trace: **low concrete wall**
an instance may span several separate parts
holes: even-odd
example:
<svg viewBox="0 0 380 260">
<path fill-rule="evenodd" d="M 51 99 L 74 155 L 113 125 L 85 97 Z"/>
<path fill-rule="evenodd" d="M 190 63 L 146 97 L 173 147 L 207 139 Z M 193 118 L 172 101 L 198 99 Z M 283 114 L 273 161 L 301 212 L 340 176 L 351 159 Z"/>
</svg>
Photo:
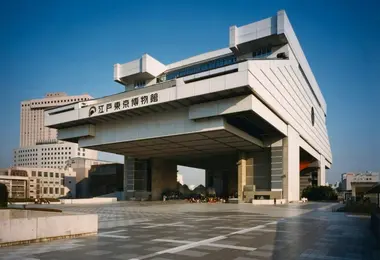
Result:
<svg viewBox="0 0 380 260">
<path fill-rule="evenodd" d="M 14 202 L 10 203 L 7 204 L 11 205 L 33 205 L 36 203 L 34 202 Z M 61 204 L 61 202 L 51 202 L 48 204 Z M 48 203 L 44 203 L 42 204 L 46 204 Z"/>
<path fill-rule="evenodd" d="M 0 210 L 0 247 L 9 245 L 43 241 L 45 240 L 96 234 L 98 230 L 98 216 L 95 214 L 71 214 L 55 212 L 9 209 L 5 210 Z"/>
<path fill-rule="evenodd" d="M 117 198 L 115 197 L 108 198 L 96 197 L 97 198 L 79 199 L 61 199 L 61 203 L 64 204 L 95 204 L 110 203 L 117 202 Z"/>
<path fill-rule="evenodd" d="M 252 204 L 255 205 L 275 205 L 274 203 L 274 199 L 270 199 L 272 200 L 252 200 Z M 284 204 L 286 203 L 286 200 L 284 199 L 277 199 L 276 202 L 277 205 Z"/>
</svg>

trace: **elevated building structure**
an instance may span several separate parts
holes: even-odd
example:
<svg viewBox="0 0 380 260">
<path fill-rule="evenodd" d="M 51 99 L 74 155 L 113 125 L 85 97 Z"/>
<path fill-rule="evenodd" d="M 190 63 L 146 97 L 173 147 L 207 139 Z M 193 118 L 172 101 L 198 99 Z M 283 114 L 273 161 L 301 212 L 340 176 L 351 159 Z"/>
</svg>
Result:
<svg viewBox="0 0 380 260">
<path fill-rule="evenodd" d="M 315 172 L 318 185 L 325 185 L 326 169 L 331 167 L 332 157 L 326 124 L 327 105 L 285 11 L 279 11 L 275 16 L 247 25 L 229 27 L 229 47 L 196 56 L 170 64 L 163 64 L 147 54 L 131 62 L 114 65 L 114 80 L 125 86 L 125 92 L 97 99 L 65 105 L 45 111 L 45 126 L 58 130 L 58 139 L 78 143 L 80 147 L 125 155 L 124 178 L 124 193 L 127 198 L 135 197 L 139 194 L 149 194 L 154 199 L 160 199 L 163 190 L 176 188 L 177 165 L 206 169 L 206 187 L 213 187 L 218 196 L 236 196 L 241 202 L 256 198 L 284 198 L 290 201 L 298 201 L 300 196 L 300 184 L 301 172 Z"/>
</svg>

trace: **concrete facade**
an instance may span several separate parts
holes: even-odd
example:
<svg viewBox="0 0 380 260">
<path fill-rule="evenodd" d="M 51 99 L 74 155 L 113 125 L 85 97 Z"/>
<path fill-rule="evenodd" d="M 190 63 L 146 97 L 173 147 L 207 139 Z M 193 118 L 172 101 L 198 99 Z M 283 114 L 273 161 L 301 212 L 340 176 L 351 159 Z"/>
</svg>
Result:
<svg viewBox="0 0 380 260">
<path fill-rule="evenodd" d="M 65 105 L 76 102 L 85 101 L 92 99 L 92 97 L 87 94 L 75 96 L 68 96 L 66 93 L 58 92 L 56 93 L 47 93 L 44 98 L 38 99 L 34 99 L 21 102 L 20 113 L 20 147 L 26 147 L 35 145 L 40 142 L 52 141 L 57 139 L 57 130 L 50 128 L 44 126 L 44 111 L 49 108 Z"/>
<path fill-rule="evenodd" d="M 64 169 L 70 169 L 76 173 L 76 197 L 79 198 L 86 198 L 90 197 L 89 186 L 89 173 L 91 169 L 92 166 L 97 165 L 110 164 L 114 162 L 112 162 L 107 161 L 94 159 L 79 157 L 74 157 L 64 162 L 66 163 Z"/>
<path fill-rule="evenodd" d="M 50 143 L 41 143 L 37 145 L 19 148 L 14 150 L 14 166 L 26 167 L 35 168 L 55 168 L 62 169 L 66 167 L 66 162 L 72 158 L 76 158 L 77 157 L 85 159 L 85 158 L 92 159 L 96 160 L 98 156 L 98 152 L 90 149 L 80 148 L 79 149 L 78 144 L 67 142 L 57 141 L 53 141 Z"/>
<path fill-rule="evenodd" d="M 45 241 L 51 239 L 75 237 L 87 235 L 95 235 L 98 230 L 98 216 L 95 214 L 77 214 L 51 212 L 46 212 L 26 210 L 22 211 L 13 209 L 8 209 L 0 211 L 0 247 L 15 244 L 27 244 L 31 242 L 36 242 Z"/>
<path fill-rule="evenodd" d="M 21 192 L 17 194 L 17 197 L 22 198 L 56 198 L 65 196 L 70 192 L 71 196 L 75 198 L 76 194 L 76 182 L 75 177 L 76 173 L 71 170 L 66 170 L 51 168 L 37 168 L 14 167 L 1 170 L 0 178 L 0 182 L 6 182 L 6 180 L 12 180 L 9 189 L 11 197 L 16 197 L 12 187 L 16 185 L 16 187 Z M 17 183 L 14 181 L 22 181 L 22 183 Z"/>
<path fill-rule="evenodd" d="M 125 92 L 102 98 L 65 106 L 45 112 L 45 125 L 57 129 L 59 139 L 78 143 L 82 147 L 120 154 L 126 156 L 124 186 L 127 197 L 137 191 L 136 183 L 158 197 L 154 190 L 164 188 L 154 186 L 155 174 L 159 174 L 154 165 L 156 159 L 175 164 L 206 169 L 206 184 L 214 187 L 216 192 L 231 197 L 238 197 L 239 201 L 258 198 L 283 198 L 289 201 L 298 201 L 300 196 L 300 172 L 319 168 L 319 185 L 325 185 L 325 169 L 331 167 L 332 157 L 326 125 L 327 105 L 285 12 L 280 10 L 275 16 L 241 27 L 231 26 L 229 47 L 193 57 L 171 64 L 165 65 L 147 55 L 128 63 L 114 65 L 114 79 L 125 86 Z M 169 169 L 165 188 L 170 188 L 175 177 Z M 144 161 L 145 168 L 136 171 L 136 160 Z M 140 177 L 137 183 L 136 174 Z"/>
<path fill-rule="evenodd" d="M 27 177 L 21 176 L 16 176 L 0 175 L 0 183 L 2 183 L 6 185 L 8 193 L 8 197 L 11 198 L 29 198 L 29 180 Z"/>
<path fill-rule="evenodd" d="M 379 180 L 379 173 L 373 172 L 357 173 L 350 172 L 346 173 L 341 174 L 341 187 L 342 191 L 349 191 L 353 190 L 352 185 L 352 183 L 360 184 L 361 183 L 365 183 L 363 184 L 370 183 L 375 184 L 380 181 Z"/>
<path fill-rule="evenodd" d="M 38 99 L 34 99 L 21 102 L 20 113 L 20 147 L 14 150 L 14 161 L 13 166 L 29 167 L 36 168 L 64 168 L 66 160 L 75 157 L 83 157 L 93 159 L 97 159 L 98 155 L 96 151 L 89 149 L 82 149 L 78 147 L 78 144 L 65 142 L 57 140 L 57 129 L 46 127 L 44 124 L 44 111 L 51 108 L 58 107 L 77 102 L 89 101 L 92 97 L 87 94 L 74 96 L 68 96 L 66 93 L 58 92 L 46 94 L 44 98 Z"/>
</svg>

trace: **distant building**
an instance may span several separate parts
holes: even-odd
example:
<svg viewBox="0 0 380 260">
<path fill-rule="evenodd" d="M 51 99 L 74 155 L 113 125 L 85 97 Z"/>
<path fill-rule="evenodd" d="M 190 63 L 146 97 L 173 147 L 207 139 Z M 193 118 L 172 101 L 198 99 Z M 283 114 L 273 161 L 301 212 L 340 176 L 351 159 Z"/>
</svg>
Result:
<svg viewBox="0 0 380 260">
<path fill-rule="evenodd" d="M 61 141 L 53 140 L 51 141 L 42 143 L 42 142 L 32 146 L 18 148 L 14 150 L 14 166 L 26 167 L 35 168 L 56 168 L 61 169 L 66 166 L 66 161 L 74 157 L 88 158 L 92 159 L 96 159 L 98 155 L 97 151 L 89 149 L 79 148 L 77 144 Z"/>
<path fill-rule="evenodd" d="M 67 170 L 47 168 L 36 168 L 14 167 L 0 170 L 0 182 L 6 184 L 9 193 L 9 197 L 14 198 L 56 198 L 65 196 L 69 194 L 71 197 L 75 197 L 76 193 L 75 186 L 76 183 L 75 178 L 75 173 L 71 170 Z"/>
<path fill-rule="evenodd" d="M 24 176 L 15 176 L 1 175 L 0 173 L 0 183 L 2 183 L 6 185 L 8 193 L 9 198 L 27 198 L 29 197 L 28 188 L 29 178 Z"/>
<path fill-rule="evenodd" d="M 361 173 L 357 173 L 350 172 L 346 173 L 341 174 L 341 185 L 342 191 L 351 191 L 352 189 L 352 183 L 375 183 L 379 182 L 379 173 L 369 172 Z"/>
<path fill-rule="evenodd" d="M 44 126 L 44 111 L 47 109 L 61 106 L 76 102 L 86 101 L 93 98 L 87 94 L 73 96 L 69 96 L 65 93 L 61 92 L 55 93 L 47 93 L 44 98 L 27 100 L 21 102 L 20 113 L 20 147 L 26 147 L 36 145 L 38 142 L 52 140 L 57 140 L 57 130 Z"/>
<path fill-rule="evenodd" d="M 58 141 L 56 129 L 45 127 L 44 122 L 44 112 L 45 110 L 77 102 L 87 101 L 93 98 L 87 94 L 74 96 L 69 96 L 64 93 L 59 92 L 57 93 L 48 93 L 44 98 L 38 99 L 34 99 L 21 102 L 20 113 L 20 147 L 14 150 L 14 156 L 13 165 L 16 166 L 36 168 L 55 168 L 62 169 L 65 165 L 65 161 L 74 157 L 81 157 L 95 159 L 98 157 L 98 152 L 94 150 L 81 148 L 76 144 L 69 142 Z"/>
</svg>

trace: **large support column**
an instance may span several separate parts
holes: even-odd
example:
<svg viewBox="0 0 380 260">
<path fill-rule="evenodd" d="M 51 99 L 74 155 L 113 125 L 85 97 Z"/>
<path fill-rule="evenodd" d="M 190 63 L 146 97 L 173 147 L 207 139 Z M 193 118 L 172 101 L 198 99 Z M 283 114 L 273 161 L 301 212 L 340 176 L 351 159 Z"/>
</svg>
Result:
<svg viewBox="0 0 380 260">
<path fill-rule="evenodd" d="M 151 172 L 152 176 L 151 187 L 152 200 L 162 200 L 162 193 L 166 190 L 176 190 L 177 186 L 177 165 L 169 161 L 164 160 L 154 158 L 156 159 L 151 159 Z"/>
<path fill-rule="evenodd" d="M 271 145 L 271 191 L 278 191 L 282 192 L 283 182 L 283 166 L 284 162 L 283 161 L 283 140 L 279 140 Z"/>
<path fill-rule="evenodd" d="M 283 141 L 283 159 L 284 163 L 283 166 L 284 174 L 283 185 L 284 197 L 288 202 L 295 201 L 299 201 L 300 197 L 300 158 L 299 135 L 294 128 L 288 125 L 288 135 Z"/>
<path fill-rule="evenodd" d="M 147 199 L 149 195 L 148 186 L 151 184 L 148 184 L 148 160 L 140 160 L 135 158 L 124 156 L 124 178 L 123 183 L 124 193 L 124 197 L 126 200 L 131 198 L 142 199 Z"/>
<path fill-rule="evenodd" d="M 323 155 L 321 155 L 320 158 L 319 162 L 318 177 L 318 186 L 324 186 L 326 182 L 326 172 L 325 168 L 326 166 L 325 159 Z"/>
<path fill-rule="evenodd" d="M 126 200 L 131 198 L 134 197 L 134 158 L 124 156 L 124 178 L 123 182 L 124 198 Z"/>
<path fill-rule="evenodd" d="M 238 170 L 238 200 L 240 201 L 244 201 L 244 187 L 246 184 L 246 158 L 245 153 L 239 153 Z"/>
</svg>

